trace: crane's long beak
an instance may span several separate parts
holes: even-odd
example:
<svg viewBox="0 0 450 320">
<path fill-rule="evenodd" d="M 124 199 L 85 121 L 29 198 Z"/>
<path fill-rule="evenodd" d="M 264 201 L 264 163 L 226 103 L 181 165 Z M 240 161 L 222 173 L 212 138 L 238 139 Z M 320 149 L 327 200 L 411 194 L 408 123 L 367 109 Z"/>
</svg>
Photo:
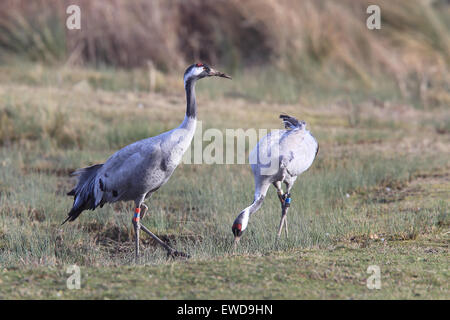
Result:
<svg viewBox="0 0 450 320">
<path fill-rule="evenodd" d="M 226 78 L 231 80 L 232 78 L 228 75 L 217 70 L 210 68 L 209 74 L 207 75 L 212 76 L 216 76 Z"/>
<path fill-rule="evenodd" d="M 233 251 L 236 251 L 237 249 L 238 244 L 240 239 L 240 236 L 235 236 L 233 244 Z"/>
</svg>

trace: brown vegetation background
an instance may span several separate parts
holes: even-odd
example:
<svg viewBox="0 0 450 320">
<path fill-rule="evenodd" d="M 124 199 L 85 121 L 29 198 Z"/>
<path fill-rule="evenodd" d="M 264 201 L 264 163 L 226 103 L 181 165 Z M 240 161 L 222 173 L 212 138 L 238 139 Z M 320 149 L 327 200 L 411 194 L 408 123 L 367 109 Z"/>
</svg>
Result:
<svg viewBox="0 0 450 320">
<path fill-rule="evenodd" d="M 0 57 L 23 56 L 30 60 L 73 65 L 110 66 L 125 68 L 144 67 L 150 61 L 162 72 L 181 72 L 190 62 L 201 61 L 224 67 L 230 72 L 270 68 L 301 82 L 317 83 L 335 80 L 339 82 L 351 79 L 364 88 L 372 88 L 386 79 L 392 82 L 401 96 L 419 100 L 424 106 L 449 104 L 450 20 L 449 2 L 445 0 L 376 1 L 381 8 L 382 30 L 368 30 L 366 26 L 366 8 L 375 2 L 364 0 L 275 0 L 220 0 L 216 1 L 194 0 L 137 0 L 133 1 L 119 0 L 98 1 L 78 0 L 69 1 L 53 0 L 5 0 L 0 3 Z M 65 29 L 66 9 L 69 4 L 78 4 L 81 9 L 81 30 L 70 30 Z"/>
</svg>

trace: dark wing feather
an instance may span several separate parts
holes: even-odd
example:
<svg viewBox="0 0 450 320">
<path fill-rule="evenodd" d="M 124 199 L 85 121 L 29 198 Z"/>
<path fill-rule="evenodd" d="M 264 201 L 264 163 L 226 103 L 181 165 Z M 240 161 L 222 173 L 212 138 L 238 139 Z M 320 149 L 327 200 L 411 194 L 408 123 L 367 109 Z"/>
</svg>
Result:
<svg viewBox="0 0 450 320">
<path fill-rule="evenodd" d="M 298 128 L 301 128 L 301 124 L 296 118 L 292 117 L 288 116 L 290 115 L 281 114 L 279 117 L 281 118 L 284 124 L 286 129 L 290 130 Z"/>
</svg>

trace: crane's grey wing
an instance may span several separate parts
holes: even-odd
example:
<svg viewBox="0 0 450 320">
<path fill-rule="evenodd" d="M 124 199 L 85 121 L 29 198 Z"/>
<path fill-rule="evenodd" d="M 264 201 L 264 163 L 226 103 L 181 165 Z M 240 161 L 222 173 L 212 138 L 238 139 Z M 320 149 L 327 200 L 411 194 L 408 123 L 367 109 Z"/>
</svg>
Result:
<svg viewBox="0 0 450 320">
<path fill-rule="evenodd" d="M 281 159 L 281 166 L 286 168 L 290 175 L 296 176 L 307 170 L 312 164 L 318 152 L 318 144 L 314 137 L 306 130 L 299 130 L 286 136 L 280 141 Z"/>
<path fill-rule="evenodd" d="M 250 152 L 249 159 L 250 164 L 255 177 L 260 176 L 264 179 L 270 176 L 276 179 L 280 173 L 280 141 L 287 132 L 286 130 L 276 130 L 271 132 L 261 139 L 252 151 Z"/>
<path fill-rule="evenodd" d="M 95 197 L 97 201 L 114 202 L 120 200 L 133 200 L 136 195 L 144 193 L 147 186 L 145 182 L 146 172 L 151 171 L 161 163 L 161 152 L 159 143 L 157 139 L 145 139 L 130 145 L 118 151 L 107 160 L 103 166 L 97 178 L 98 194 L 99 198 Z M 131 199 L 126 195 L 134 195 Z"/>
<path fill-rule="evenodd" d="M 161 154 L 158 139 L 148 139 L 142 140 L 125 147 L 114 154 L 103 164 L 96 165 L 75 171 L 73 175 L 78 176 L 78 181 L 76 187 L 67 194 L 74 197 L 74 203 L 72 208 L 63 224 L 67 221 L 73 221 L 85 210 L 93 210 L 98 206 L 102 207 L 104 203 L 113 202 L 120 200 L 133 200 L 136 195 L 144 194 L 146 186 L 142 181 L 143 171 L 148 170 L 152 170 L 160 161 Z M 126 199 L 127 194 L 134 197 Z M 136 190 L 137 186 L 143 189 L 141 190 Z"/>
</svg>

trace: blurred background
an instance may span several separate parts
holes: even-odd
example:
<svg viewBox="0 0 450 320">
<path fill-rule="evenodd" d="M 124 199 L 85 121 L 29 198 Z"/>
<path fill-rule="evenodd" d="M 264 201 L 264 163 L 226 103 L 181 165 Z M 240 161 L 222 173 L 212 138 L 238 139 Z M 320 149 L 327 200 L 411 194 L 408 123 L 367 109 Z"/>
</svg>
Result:
<svg viewBox="0 0 450 320">
<path fill-rule="evenodd" d="M 173 84 L 166 77 L 175 74 L 178 78 L 188 64 L 200 61 L 219 67 L 234 75 L 233 85 L 224 92 L 219 88 L 210 88 L 214 94 L 236 96 L 258 101 L 293 103 L 301 101 L 306 103 L 325 102 L 351 94 L 356 100 L 371 96 L 375 98 L 405 100 L 417 107 L 430 108 L 449 104 L 450 22 L 450 5 L 448 0 L 376 0 L 381 9 L 382 30 L 368 30 L 365 23 L 368 16 L 365 9 L 374 1 L 358 0 L 304 0 L 251 0 L 247 1 L 229 0 L 210 1 L 194 0 L 112 1 L 64 0 L 3 0 L 0 4 L 0 62 L 10 64 L 12 58 L 55 66 L 77 66 L 112 69 L 140 70 L 131 79 L 88 79 L 91 85 L 110 89 L 115 86 L 139 90 L 173 91 Z M 67 30 L 66 25 L 66 7 L 75 3 L 81 7 L 81 30 Z M 154 83 L 150 84 L 146 70 L 150 67 L 154 70 Z"/>
</svg>

